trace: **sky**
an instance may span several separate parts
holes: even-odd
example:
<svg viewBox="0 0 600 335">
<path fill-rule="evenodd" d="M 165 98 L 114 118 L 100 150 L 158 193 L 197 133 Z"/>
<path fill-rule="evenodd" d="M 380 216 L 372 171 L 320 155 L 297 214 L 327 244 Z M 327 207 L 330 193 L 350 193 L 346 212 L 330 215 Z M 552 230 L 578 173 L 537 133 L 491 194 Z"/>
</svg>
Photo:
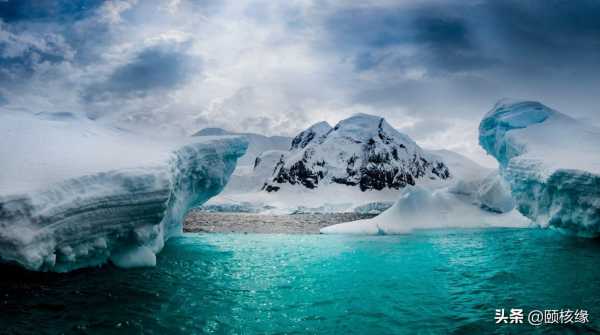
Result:
<svg viewBox="0 0 600 335">
<path fill-rule="evenodd" d="M 291 136 L 322 119 L 332 124 L 359 112 L 384 116 L 391 125 L 413 137 L 422 147 L 454 149 L 489 167 L 495 163 L 477 144 L 477 126 L 483 115 L 501 98 L 535 100 L 591 124 L 600 124 L 600 2 L 556 0 L 449 1 L 445 0 L 367 1 L 292 0 L 284 1 L 198 0 L 0 0 L 0 109 L 36 113 L 73 113 L 123 128 L 163 134 L 191 134 L 205 127 L 222 127 L 232 131 Z"/>
</svg>

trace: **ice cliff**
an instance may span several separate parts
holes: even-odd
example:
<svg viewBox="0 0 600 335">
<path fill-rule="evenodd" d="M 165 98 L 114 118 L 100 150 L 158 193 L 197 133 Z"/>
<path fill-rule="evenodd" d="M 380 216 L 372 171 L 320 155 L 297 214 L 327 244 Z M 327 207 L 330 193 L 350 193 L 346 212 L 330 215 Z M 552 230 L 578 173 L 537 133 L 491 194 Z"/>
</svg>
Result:
<svg viewBox="0 0 600 335">
<path fill-rule="evenodd" d="M 499 161 L 502 175 L 508 181 L 519 211 L 542 227 L 551 227 L 566 232 L 584 236 L 600 236 L 600 133 L 600 129 L 583 123 L 548 107 L 538 102 L 501 100 L 484 117 L 479 126 L 479 139 L 481 146 Z"/>
<path fill-rule="evenodd" d="M 5 136 L 0 144 L 0 258 L 2 262 L 15 263 L 32 270 L 61 272 L 111 262 L 122 267 L 155 265 L 156 256 L 168 238 L 181 233 L 181 224 L 188 209 L 204 202 L 221 191 L 236 166 L 236 161 L 246 150 L 247 142 L 239 137 L 213 137 L 186 139 L 142 139 L 134 134 L 115 128 L 105 127 L 89 120 L 66 114 L 31 114 L 6 112 L 0 115 L 0 132 Z"/>
</svg>

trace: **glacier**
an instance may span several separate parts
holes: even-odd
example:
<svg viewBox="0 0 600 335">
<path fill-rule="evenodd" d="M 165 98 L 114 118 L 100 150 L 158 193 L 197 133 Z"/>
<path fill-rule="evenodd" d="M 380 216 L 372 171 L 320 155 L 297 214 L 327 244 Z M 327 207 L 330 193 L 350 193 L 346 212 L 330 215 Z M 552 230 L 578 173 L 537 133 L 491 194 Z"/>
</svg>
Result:
<svg viewBox="0 0 600 335">
<path fill-rule="evenodd" d="M 7 111 L 0 114 L 0 132 L 6 135 L 0 146 L 0 258 L 1 262 L 17 264 L 29 270 L 63 272 L 110 262 L 121 267 L 151 266 L 156 264 L 156 255 L 163 247 L 166 240 L 181 233 L 183 219 L 190 208 L 202 204 L 222 190 L 236 166 L 237 159 L 243 155 L 247 147 L 247 141 L 242 138 L 229 136 L 198 138 L 148 138 L 67 113 L 35 114 Z"/>
<path fill-rule="evenodd" d="M 600 150 L 600 128 L 586 124 L 537 102 L 531 101 L 515 101 L 505 99 L 498 102 L 482 119 L 479 129 L 479 141 L 481 146 L 499 162 L 502 176 L 509 184 L 518 209 L 524 215 L 542 227 L 550 227 L 566 233 L 589 237 L 600 236 Z"/>
</svg>

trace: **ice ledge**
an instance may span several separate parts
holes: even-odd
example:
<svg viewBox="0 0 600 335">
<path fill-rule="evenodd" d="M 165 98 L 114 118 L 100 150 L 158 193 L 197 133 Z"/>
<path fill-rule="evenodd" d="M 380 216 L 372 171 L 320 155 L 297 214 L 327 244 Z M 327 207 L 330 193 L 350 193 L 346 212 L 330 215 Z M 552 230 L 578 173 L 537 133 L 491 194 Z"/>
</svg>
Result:
<svg viewBox="0 0 600 335">
<path fill-rule="evenodd" d="M 480 144 L 486 151 L 497 159 L 500 164 L 502 175 L 509 183 L 519 211 L 541 226 L 555 228 L 561 231 L 582 236 L 593 237 L 600 235 L 600 156 L 598 149 L 600 142 L 600 129 L 582 123 L 568 116 L 549 108 L 538 102 L 516 102 L 500 101 L 484 118 L 480 124 Z"/>
<path fill-rule="evenodd" d="M 179 234 L 184 216 L 190 208 L 201 204 L 220 192 L 226 184 L 235 167 L 237 159 L 245 153 L 248 144 L 244 139 L 236 137 L 221 137 L 184 145 L 172 153 L 171 158 L 162 165 L 142 168 L 112 170 L 71 178 L 46 186 L 41 189 L 20 194 L 0 194 L 0 259 L 4 262 L 16 263 L 30 270 L 63 272 L 79 268 L 103 264 L 110 260 L 118 266 L 126 267 L 155 265 L 155 255 L 161 250 L 169 237 Z"/>
</svg>

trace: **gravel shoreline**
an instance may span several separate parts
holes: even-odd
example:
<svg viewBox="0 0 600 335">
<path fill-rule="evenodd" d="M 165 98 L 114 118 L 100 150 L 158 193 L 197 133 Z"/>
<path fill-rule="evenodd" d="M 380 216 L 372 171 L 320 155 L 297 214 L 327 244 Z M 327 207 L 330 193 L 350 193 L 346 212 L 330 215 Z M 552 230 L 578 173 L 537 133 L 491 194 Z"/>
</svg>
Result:
<svg viewBox="0 0 600 335">
<path fill-rule="evenodd" d="M 304 214 L 272 215 L 252 213 L 225 213 L 221 212 L 215 213 L 192 210 L 184 222 L 184 232 L 223 233 L 261 233 L 268 234 L 273 233 L 296 234 L 319 234 L 319 230 L 324 227 L 339 223 L 371 218 L 377 215 L 370 214 L 348 213 L 318 213 Z"/>
</svg>

